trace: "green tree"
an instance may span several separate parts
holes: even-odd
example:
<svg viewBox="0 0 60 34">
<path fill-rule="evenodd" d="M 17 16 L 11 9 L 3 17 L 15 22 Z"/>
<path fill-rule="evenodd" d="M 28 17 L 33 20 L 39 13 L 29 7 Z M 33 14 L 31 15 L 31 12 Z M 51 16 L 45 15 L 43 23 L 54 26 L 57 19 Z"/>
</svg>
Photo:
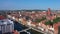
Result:
<svg viewBox="0 0 60 34">
<path fill-rule="evenodd" d="M 52 23 L 49 19 L 49 21 L 45 22 L 46 25 L 50 25 Z"/>
<path fill-rule="evenodd" d="M 36 19 L 35 22 L 39 23 L 40 21 L 41 23 L 41 19 Z"/>
<path fill-rule="evenodd" d="M 45 21 L 45 25 L 52 25 L 53 27 L 53 24 L 60 22 L 60 17 L 57 17 L 57 18 L 53 20 L 53 22 L 50 20 L 46 22 Z"/>
<path fill-rule="evenodd" d="M 39 22 L 38 23 L 46 19 L 46 17 L 42 17 L 42 19 L 36 19 L 35 22 Z"/>
<path fill-rule="evenodd" d="M 57 17 L 57 18 L 53 20 L 53 24 L 54 23 L 60 22 L 60 17 Z"/>
<path fill-rule="evenodd" d="M 45 25 L 51 25 L 53 28 L 53 24 L 55 24 L 49 20 L 50 21 L 45 22 Z"/>
</svg>

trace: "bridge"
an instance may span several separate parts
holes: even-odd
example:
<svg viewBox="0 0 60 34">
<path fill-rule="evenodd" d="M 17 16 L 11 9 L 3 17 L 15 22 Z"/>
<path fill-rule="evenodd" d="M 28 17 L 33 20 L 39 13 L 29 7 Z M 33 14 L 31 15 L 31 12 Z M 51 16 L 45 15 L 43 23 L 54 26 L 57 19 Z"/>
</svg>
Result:
<svg viewBox="0 0 60 34">
<path fill-rule="evenodd" d="M 44 34 L 52 34 L 47 32 L 46 32 L 33 28 L 32 29 L 39 32 L 40 32 Z"/>
<path fill-rule="evenodd" d="M 32 29 L 38 32 L 40 32 L 44 34 L 50 34 L 52 33 L 42 31 L 32 27 L 29 27 L 29 28 L 18 32 L 27 32 L 28 34 L 30 34 L 30 32 L 28 32 L 27 31 L 27 30 Z"/>
<path fill-rule="evenodd" d="M 21 31 L 18 32 L 21 32 L 26 31 L 32 28 L 28 28 L 26 29 L 25 29 Z"/>
<path fill-rule="evenodd" d="M 27 32 L 25 33 L 30 34 L 30 32 L 26 31 L 32 28 L 27 28 L 29 29 L 26 29 L 18 32 Z"/>
</svg>

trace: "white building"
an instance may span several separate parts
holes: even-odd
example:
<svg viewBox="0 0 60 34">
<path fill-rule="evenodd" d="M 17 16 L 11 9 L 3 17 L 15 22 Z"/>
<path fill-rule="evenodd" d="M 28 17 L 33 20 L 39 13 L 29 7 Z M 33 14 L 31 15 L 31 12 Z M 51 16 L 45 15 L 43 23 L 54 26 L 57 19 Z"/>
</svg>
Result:
<svg viewBox="0 0 60 34">
<path fill-rule="evenodd" d="M 0 20 L 0 31 L 1 33 L 5 33 L 12 32 L 14 29 L 14 25 L 13 21 L 12 21 L 8 19 L 2 19 L 4 20 Z"/>
<path fill-rule="evenodd" d="M 30 26 L 31 26 L 31 21 L 29 21 L 31 20 L 27 21 L 27 25 Z"/>
</svg>

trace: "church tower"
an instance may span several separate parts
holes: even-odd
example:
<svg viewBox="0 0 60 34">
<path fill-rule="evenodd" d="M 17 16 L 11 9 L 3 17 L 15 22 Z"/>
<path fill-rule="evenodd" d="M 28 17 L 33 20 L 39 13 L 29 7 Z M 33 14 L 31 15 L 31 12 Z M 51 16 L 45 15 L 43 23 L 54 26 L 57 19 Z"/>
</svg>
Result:
<svg viewBox="0 0 60 34">
<path fill-rule="evenodd" d="M 48 9 L 47 14 L 49 17 L 51 15 L 51 11 L 49 7 Z"/>
</svg>

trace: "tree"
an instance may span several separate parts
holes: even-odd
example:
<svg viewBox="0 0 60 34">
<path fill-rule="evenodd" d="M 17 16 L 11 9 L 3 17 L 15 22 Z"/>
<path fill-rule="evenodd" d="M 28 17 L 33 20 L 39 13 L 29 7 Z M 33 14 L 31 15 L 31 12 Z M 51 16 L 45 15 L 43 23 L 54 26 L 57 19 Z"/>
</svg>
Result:
<svg viewBox="0 0 60 34">
<path fill-rule="evenodd" d="M 45 25 L 52 25 L 53 27 L 53 24 L 60 22 L 60 17 L 57 17 L 57 18 L 53 20 L 53 22 L 50 21 L 52 20 L 50 20 L 46 22 L 45 21 Z"/>
<path fill-rule="evenodd" d="M 42 17 L 41 21 L 42 20 L 45 20 L 46 18 L 47 17 Z"/>
<path fill-rule="evenodd" d="M 46 17 L 42 17 L 42 19 L 36 19 L 35 22 L 39 22 L 38 23 L 46 19 Z"/>
<path fill-rule="evenodd" d="M 46 22 L 45 21 L 45 25 L 50 25 L 51 21 L 50 20 Z"/>
<path fill-rule="evenodd" d="M 57 17 L 57 18 L 53 20 L 53 24 L 54 23 L 60 22 L 60 17 Z"/>
<path fill-rule="evenodd" d="M 51 20 L 50 20 L 46 22 L 45 21 L 45 25 L 51 25 L 53 28 L 53 24 L 55 23 L 51 22 Z"/>
<path fill-rule="evenodd" d="M 36 19 L 35 22 L 39 23 L 40 21 L 41 23 L 41 19 Z"/>
</svg>

